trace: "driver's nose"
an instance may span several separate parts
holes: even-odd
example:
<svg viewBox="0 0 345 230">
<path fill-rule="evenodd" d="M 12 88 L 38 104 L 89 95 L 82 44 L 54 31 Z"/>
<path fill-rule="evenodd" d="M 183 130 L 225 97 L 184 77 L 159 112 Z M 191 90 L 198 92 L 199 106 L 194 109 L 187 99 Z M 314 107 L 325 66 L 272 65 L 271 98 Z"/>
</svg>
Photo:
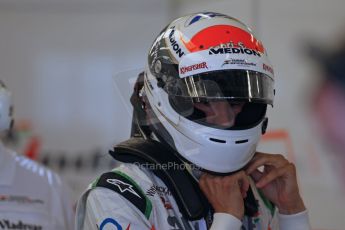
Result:
<svg viewBox="0 0 345 230">
<path fill-rule="evenodd" d="M 232 102 L 234 103 L 224 100 L 220 101 L 213 101 L 206 103 L 208 104 L 199 103 L 195 103 L 195 107 L 204 112 L 206 116 L 206 122 L 212 124 L 226 128 L 228 128 L 232 127 L 235 123 L 236 116 L 241 112 L 243 107 L 245 103 L 243 102 Z"/>
</svg>

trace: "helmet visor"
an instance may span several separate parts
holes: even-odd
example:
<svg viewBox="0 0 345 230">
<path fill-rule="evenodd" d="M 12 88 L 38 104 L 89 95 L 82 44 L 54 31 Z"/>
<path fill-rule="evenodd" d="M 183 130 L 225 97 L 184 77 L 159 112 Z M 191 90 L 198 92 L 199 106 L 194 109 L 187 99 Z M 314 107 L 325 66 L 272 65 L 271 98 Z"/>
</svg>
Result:
<svg viewBox="0 0 345 230">
<path fill-rule="evenodd" d="M 245 129 L 250 128 L 258 124 L 265 116 L 267 104 L 272 104 L 273 100 L 273 82 L 272 78 L 260 72 L 249 70 L 221 70 L 212 72 L 198 74 L 176 80 L 174 83 L 168 81 L 165 88 L 169 95 L 169 102 L 176 112 L 188 119 L 209 127 L 224 129 Z"/>
<path fill-rule="evenodd" d="M 202 73 L 183 78 L 175 79 L 166 82 L 164 89 L 170 97 L 182 97 L 189 98 L 195 101 L 199 102 L 223 99 L 240 100 L 240 101 L 255 102 L 267 104 L 273 104 L 274 91 L 273 84 L 274 83 L 272 78 L 265 74 L 260 72 L 249 70 L 221 70 Z"/>
</svg>

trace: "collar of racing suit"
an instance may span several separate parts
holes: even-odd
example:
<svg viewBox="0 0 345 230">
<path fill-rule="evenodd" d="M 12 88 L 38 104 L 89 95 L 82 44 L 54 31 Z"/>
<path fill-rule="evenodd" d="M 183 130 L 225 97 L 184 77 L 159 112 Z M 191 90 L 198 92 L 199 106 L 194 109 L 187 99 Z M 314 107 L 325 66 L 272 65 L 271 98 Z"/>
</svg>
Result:
<svg viewBox="0 0 345 230">
<path fill-rule="evenodd" d="M 203 193 L 199 188 L 198 179 L 200 178 L 202 171 L 196 167 L 183 161 L 161 142 L 152 139 L 132 138 L 115 146 L 113 151 L 109 151 L 110 155 L 120 162 L 140 164 L 144 166 L 149 164 L 158 166 L 149 169 L 163 181 L 172 193 L 177 203 L 182 214 L 189 220 L 197 220 L 208 215 L 209 211 L 212 209 Z M 254 196 L 251 187 L 247 192 L 247 196 L 244 200 L 245 210 L 245 216 L 254 216 L 258 210 L 258 203 Z M 174 167 L 160 167 L 163 165 L 171 165 Z"/>
<path fill-rule="evenodd" d="M 187 171 L 185 163 L 178 158 L 173 152 L 162 143 L 151 139 L 136 138 L 132 138 L 115 146 L 113 151 L 109 151 L 110 155 L 120 162 L 140 164 L 144 166 L 150 164 L 150 165 L 154 164 L 156 167 L 150 167 L 150 170 L 163 181 L 172 193 L 181 212 L 189 221 L 198 220 L 206 216 L 210 208 L 210 206 L 206 198 L 199 188 L 198 181 Z M 161 167 L 165 165 L 167 167 Z"/>
</svg>

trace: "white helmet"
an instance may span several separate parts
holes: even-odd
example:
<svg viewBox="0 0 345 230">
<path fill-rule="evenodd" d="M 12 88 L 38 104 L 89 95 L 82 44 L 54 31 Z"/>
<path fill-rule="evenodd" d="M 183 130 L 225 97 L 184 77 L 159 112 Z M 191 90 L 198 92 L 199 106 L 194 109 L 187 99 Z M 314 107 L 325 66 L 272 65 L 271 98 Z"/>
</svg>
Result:
<svg viewBox="0 0 345 230">
<path fill-rule="evenodd" d="M 266 52 L 261 42 L 255 38 L 250 29 L 238 20 L 223 14 L 208 12 L 203 12 L 185 16 L 177 19 L 168 25 L 155 40 L 149 52 L 148 65 L 144 74 L 144 90 L 150 109 L 148 117 L 151 128 L 158 138 L 166 142 L 179 153 L 182 158 L 205 170 L 218 173 L 229 173 L 240 169 L 246 165 L 254 155 L 258 141 L 266 129 L 267 123 L 266 112 L 267 104 L 273 104 L 274 90 L 273 86 L 274 82 L 273 70 L 267 57 Z M 205 102 L 213 100 L 245 101 L 246 103 L 242 110 L 238 115 L 234 126 L 226 129 L 205 122 L 205 115 L 193 106 L 194 102 Z"/>
<path fill-rule="evenodd" d="M 10 91 L 6 88 L 5 84 L 1 81 L 0 82 L 0 132 L 7 130 L 11 127 L 11 124 L 13 120 L 12 113 L 13 113 L 13 109 L 11 101 L 11 95 Z"/>
</svg>

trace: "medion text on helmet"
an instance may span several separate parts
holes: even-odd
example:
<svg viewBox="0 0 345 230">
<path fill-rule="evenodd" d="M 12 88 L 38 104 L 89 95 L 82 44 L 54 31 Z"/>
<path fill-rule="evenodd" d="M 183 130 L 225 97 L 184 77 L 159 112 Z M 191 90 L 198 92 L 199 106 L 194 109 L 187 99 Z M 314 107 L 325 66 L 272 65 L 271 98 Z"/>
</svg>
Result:
<svg viewBox="0 0 345 230">
<path fill-rule="evenodd" d="M 180 58 L 185 54 L 182 50 L 179 45 L 176 41 L 174 37 L 175 30 L 175 26 L 170 27 L 171 31 L 169 35 L 169 41 L 170 41 L 174 51 L 175 51 L 177 55 L 178 54 Z"/>
<path fill-rule="evenodd" d="M 261 57 L 261 55 L 258 51 L 246 48 L 245 49 L 241 48 L 220 48 L 216 49 L 212 48 L 209 51 L 209 55 L 220 54 L 224 54 L 231 53 L 235 54 L 240 53 L 244 54 L 257 56 Z"/>
</svg>

